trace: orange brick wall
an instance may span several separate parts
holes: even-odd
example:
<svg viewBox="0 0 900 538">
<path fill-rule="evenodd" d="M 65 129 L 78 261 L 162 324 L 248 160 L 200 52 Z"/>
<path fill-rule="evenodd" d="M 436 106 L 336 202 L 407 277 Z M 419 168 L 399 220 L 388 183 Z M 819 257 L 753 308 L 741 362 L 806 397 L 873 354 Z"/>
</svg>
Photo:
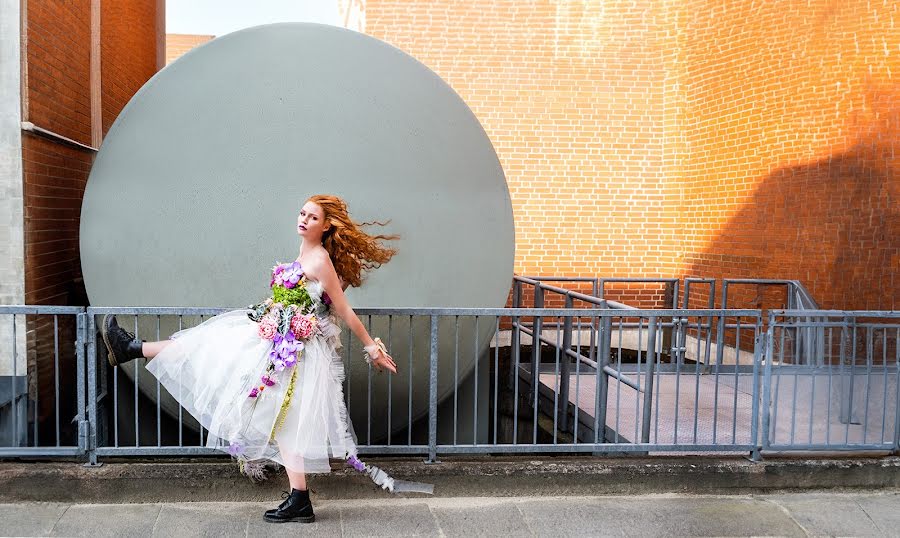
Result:
<svg viewBox="0 0 900 538">
<path fill-rule="evenodd" d="M 694 276 L 800 279 L 822 307 L 854 309 L 900 309 L 900 177 L 900 79 L 900 9 L 895 1 L 730 2 L 695 0 L 680 5 L 686 39 L 681 37 L 685 147 L 682 163 L 685 194 L 684 273 Z M 750 290 L 734 297 L 749 307 L 773 291 Z"/>
<path fill-rule="evenodd" d="M 672 177 L 664 160 L 666 113 L 664 52 L 671 48 L 665 6 L 650 0 L 607 1 L 463 2 L 444 0 L 421 2 L 370 0 L 366 3 L 365 32 L 404 50 L 434 70 L 458 92 L 480 120 L 495 147 L 506 174 L 512 198 L 517 238 L 516 273 L 576 276 L 670 276 L 676 271 L 677 215 L 672 203 Z"/>
<path fill-rule="evenodd" d="M 166 65 L 167 65 L 188 51 L 198 46 L 215 38 L 213 35 L 173 34 L 166 34 L 165 38 L 166 42 Z"/>
<path fill-rule="evenodd" d="M 102 103 L 103 131 L 105 135 L 120 112 L 131 98 L 157 70 L 157 48 L 164 44 L 164 28 L 158 26 L 157 10 L 162 2 L 155 0 L 117 0 L 101 2 L 101 31 Z"/>
</svg>

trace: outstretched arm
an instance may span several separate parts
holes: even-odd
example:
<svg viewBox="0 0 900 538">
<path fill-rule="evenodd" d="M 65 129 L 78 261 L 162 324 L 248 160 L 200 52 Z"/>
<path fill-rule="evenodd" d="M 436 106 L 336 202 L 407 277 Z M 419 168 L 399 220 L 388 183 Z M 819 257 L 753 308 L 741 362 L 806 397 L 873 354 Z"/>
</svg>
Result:
<svg viewBox="0 0 900 538">
<path fill-rule="evenodd" d="M 343 290 L 342 283 L 337 274 L 329 257 L 325 255 L 317 259 L 313 266 L 306 272 L 321 282 L 324 290 L 329 296 L 332 302 L 331 308 L 347 325 L 362 343 L 372 359 L 372 364 L 378 369 L 385 368 L 393 373 L 397 372 L 396 365 L 391 356 L 376 346 L 375 342 L 365 328 L 361 321 L 347 301 Z"/>
</svg>

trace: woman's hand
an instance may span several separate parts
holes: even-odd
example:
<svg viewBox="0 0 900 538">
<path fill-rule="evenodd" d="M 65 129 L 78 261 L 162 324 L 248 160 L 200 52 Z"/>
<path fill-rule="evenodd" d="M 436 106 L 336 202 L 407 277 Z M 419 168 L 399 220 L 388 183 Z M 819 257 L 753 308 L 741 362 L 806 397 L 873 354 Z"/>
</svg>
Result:
<svg viewBox="0 0 900 538">
<path fill-rule="evenodd" d="M 384 369 L 386 369 L 392 373 L 396 374 L 397 371 L 396 364 L 390 355 L 388 354 L 384 345 L 379 339 L 376 339 L 373 344 L 364 347 L 365 350 L 369 357 L 369 363 L 376 368 L 376 370 L 380 372 Z"/>
</svg>

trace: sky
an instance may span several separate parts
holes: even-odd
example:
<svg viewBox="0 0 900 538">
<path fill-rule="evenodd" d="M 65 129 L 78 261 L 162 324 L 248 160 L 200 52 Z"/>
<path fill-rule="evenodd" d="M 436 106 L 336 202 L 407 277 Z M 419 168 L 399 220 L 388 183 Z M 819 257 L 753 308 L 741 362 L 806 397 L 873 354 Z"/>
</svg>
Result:
<svg viewBox="0 0 900 538">
<path fill-rule="evenodd" d="M 166 0 L 166 33 L 196 34 L 220 36 L 243 28 L 277 22 L 315 22 L 324 24 L 339 25 L 337 0 Z"/>
</svg>

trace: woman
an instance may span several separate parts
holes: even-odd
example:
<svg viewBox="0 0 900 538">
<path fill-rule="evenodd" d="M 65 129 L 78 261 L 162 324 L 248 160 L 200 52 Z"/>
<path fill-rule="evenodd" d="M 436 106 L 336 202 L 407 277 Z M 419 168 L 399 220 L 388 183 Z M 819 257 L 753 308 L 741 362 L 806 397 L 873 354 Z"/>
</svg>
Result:
<svg viewBox="0 0 900 538">
<path fill-rule="evenodd" d="M 389 261 L 396 251 L 380 244 L 397 236 L 368 235 L 349 217 L 346 202 L 332 195 L 315 195 L 305 203 L 298 216 L 297 231 L 301 238 L 299 255 L 294 262 L 274 266 L 271 279 L 272 297 L 251 308 L 224 313 L 161 342 L 141 342 L 118 326 L 113 316 L 106 316 L 100 329 L 114 367 L 141 356 L 152 360 L 146 367 L 209 432 L 207 446 L 221 448 L 239 459 L 246 474 L 260 476 L 266 460 L 285 466 L 292 491 L 278 508 L 267 511 L 264 518 L 269 522 L 315 521 L 304 474 L 330 471 L 329 457 L 342 458 L 359 471 L 365 472 L 379 485 L 391 491 L 430 491 L 430 486 L 395 480 L 379 469 L 358 460 L 354 438 L 343 399 L 342 386 L 344 375 L 338 328 L 332 316 L 338 315 L 364 345 L 367 361 L 379 370 L 397 371 L 395 363 L 379 339 L 371 337 L 344 297 L 346 285 L 360 286 L 363 273 Z"/>
</svg>

